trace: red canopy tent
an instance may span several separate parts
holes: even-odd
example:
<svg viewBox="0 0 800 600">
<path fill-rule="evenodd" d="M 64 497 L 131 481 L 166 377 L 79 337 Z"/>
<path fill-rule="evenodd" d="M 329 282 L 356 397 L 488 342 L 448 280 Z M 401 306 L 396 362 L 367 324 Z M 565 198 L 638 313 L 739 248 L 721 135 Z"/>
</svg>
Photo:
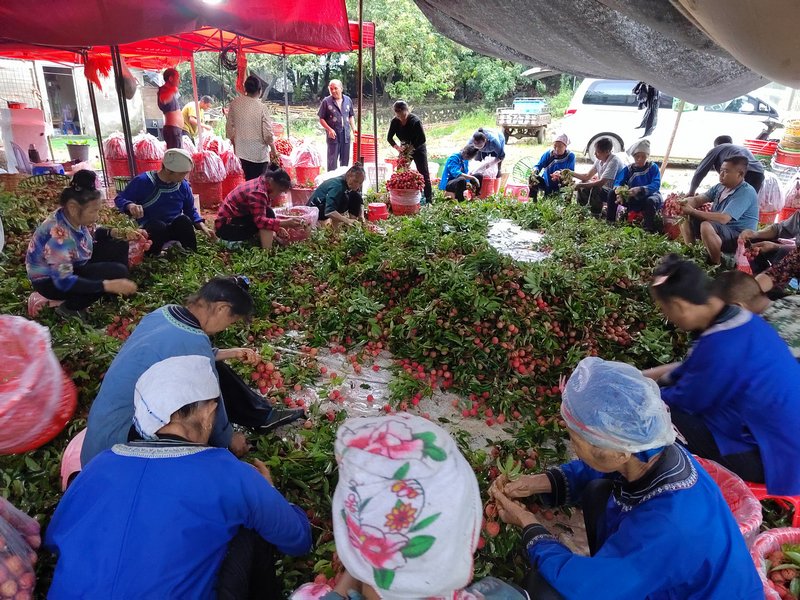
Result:
<svg viewBox="0 0 800 600">
<path fill-rule="evenodd" d="M 364 46 L 372 47 L 374 64 L 374 24 L 348 23 L 344 0 L 319 0 L 315 2 L 285 2 L 267 5 L 261 0 L 238 0 L 212 5 L 199 0 L 175 0 L 165 3 L 160 0 L 41 0 L 34 11 L 21 0 L 6 0 L 0 7 L 0 57 L 82 63 L 88 52 L 112 57 L 129 153 L 132 161 L 131 136 L 126 106 L 121 93 L 121 57 L 131 66 L 149 69 L 161 69 L 184 60 L 192 60 L 195 52 L 225 50 L 233 46 L 246 52 L 279 54 L 284 56 L 305 53 L 321 54 L 359 49 L 359 81 L 362 75 L 360 52 Z M 100 130 L 91 85 L 90 94 L 98 137 Z M 40 20 L 37 15 L 48 13 L 48 19 Z"/>
</svg>

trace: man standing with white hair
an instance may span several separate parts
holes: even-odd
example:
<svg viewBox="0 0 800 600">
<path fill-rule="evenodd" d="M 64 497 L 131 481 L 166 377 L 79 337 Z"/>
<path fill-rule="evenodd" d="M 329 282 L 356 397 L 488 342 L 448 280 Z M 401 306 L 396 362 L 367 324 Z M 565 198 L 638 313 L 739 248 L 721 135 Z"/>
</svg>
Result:
<svg viewBox="0 0 800 600">
<path fill-rule="evenodd" d="M 330 81 L 329 86 L 330 95 L 323 98 L 318 111 L 319 121 L 327 134 L 327 168 L 329 172 L 335 170 L 339 166 L 347 166 L 349 162 L 350 131 L 355 129 L 353 104 L 351 98 L 343 94 L 343 87 L 341 81 L 335 79 Z"/>
</svg>

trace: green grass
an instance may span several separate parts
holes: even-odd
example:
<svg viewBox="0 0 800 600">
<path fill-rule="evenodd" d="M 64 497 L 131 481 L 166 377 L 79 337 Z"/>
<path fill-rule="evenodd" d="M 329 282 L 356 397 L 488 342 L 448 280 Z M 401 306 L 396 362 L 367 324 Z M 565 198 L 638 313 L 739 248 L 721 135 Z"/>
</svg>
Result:
<svg viewBox="0 0 800 600">
<path fill-rule="evenodd" d="M 433 138 L 443 137 L 453 135 L 464 136 L 469 137 L 478 127 L 494 127 L 495 122 L 495 118 L 494 114 L 485 109 L 479 109 L 461 117 L 458 121 L 434 124 L 426 126 L 426 134 Z"/>
</svg>

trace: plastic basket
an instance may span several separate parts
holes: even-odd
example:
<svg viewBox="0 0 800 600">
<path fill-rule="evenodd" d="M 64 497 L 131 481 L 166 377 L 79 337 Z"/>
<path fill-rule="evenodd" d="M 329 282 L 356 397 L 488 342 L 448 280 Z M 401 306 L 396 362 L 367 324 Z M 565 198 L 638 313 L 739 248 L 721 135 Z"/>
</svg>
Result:
<svg viewBox="0 0 800 600">
<path fill-rule="evenodd" d="M 240 174 L 232 173 L 233 174 L 228 174 L 222 182 L 222 187 L 221 191 L 223 200 L 238 186 L 245 182 L 244 176 Z"/>
<path fill-rule="evenodd" d="M 507 184 L 504 189 L 505 194 L 516 200 L 520 202 L 525 202 L 529 201 L 529 188 L 527 185 L 515 184 Z"/>
<path fill-rule="evenodd" d="M 758 534 L 763 520 L 761 504 L 743 480 L 731 471 L 711 460 L 695 457 L 697 461 L 706 471 L 717 484 L 736 521 L 748 547 L 752 546 Z"/>
<path fill-rule="evenodd" d="M 779 220 L 781 221 L 785 220 L 789 218 L 798 210 L 800 210 L 800 208 L 796 207 L 784 207 L 780 212 Z"/>
<path fill-rule="evenodd" d="M 758 219 L 759 225 L 765 225 L 763 226 L 774 224 L 777 218 L 781 211 L 760 211 Z"/>
<path fill-rule="evenodd" d="M 209 210 L 216 209 L 223 200 L 222 189 L 222 182 L 203 182 L 192 180 L 191 185 L 193 193 L 199 195 L 201 208 Z"/>
<path fill-rule="evenodd" d="M 0 174 L 0 189 L 1 189 L 7 192 L 14 192 L 18 187 L 20 182 L 29 177 L 27 174 L 21 173 L 14 173 L 12 174 Z"/>
<path fill-rule="evenodd" d="M 57 359 L 51 348 L 49 332 L 47 328 L 21 317 L 5 315 L 0 317 L 0 339 L 5 355 L 0 367 L 0 396 L 4 397 L 0 408 L 0 454 L 22 453 L 35 449 L 48 442 L 60 432 L 72 416 L 76 406 L 77 391 L 70 379 L 65 376 Z"/>
<path fill-rule="evenodd" d="M 402 204 L 396 203 L 393 199 L 391 202 L 391 206 L 393 214 L 398 216 L 418 214 L 420 211 L 421 207 L 419 203 L 412 205 Z"/>
<path fill-rule="evenodd" d="M 305 167 L 297 166 L 294 168 L 295 172 L 296 181 L 301 184 L 309 181 L 313 182 L 316 177 L 320 174 L 320 167 Z"/>
<path fill-rule="evenodd" d="M 282 137 L 285 132 L 285 128 L 283 124 L 279 123 L 273 122 L 271 126 L 273 135 L 275 137 Z"/>
<path fill-rule="evenodd" d="M 160 160 L 143 160 L 137 158 L 135 161 L 137 173 L 141 174 L 150 171 L 158 171 L 161 169 L 162 161 Z"/>
<path fill-rule="evenodd" d="M 415 189 L 411 190 L 391 189 L 393 190 L 389 190 L 389 195 L 392 205 L 419 206 L 420 202 L 420 191 Z"/>
<path fill-rule="evenodd" d="M 800 152 L 788 152 L 778 148 L 775 155 L 775 160 L 778 164 L 791 167 L 800 167 Z"/>
<path fill-rule="evenodd" d="M 113 178 L 119 176 L 126 176 L 131 177 L 130 167 L 127 159 L 106 159 L 106 166 L 108 177 Z"/>
<path fill-rule="evenodd" d="M 315 189 L 308 188 L 304 188 L 294 187 L 291 190 L 291 202 L 293 206 L 306 206 L 308 203 Z"/>
<path fill-rule="evenodd" d="M 790 528 L 775 528 L 758 535 L 750 550 L 751 556 L 753 559 L 763 585 L 766 600 L 780 600 L 781 598 L 774 584 L 767 579 L 767 572 L 766 557 L 773 552 L 780 550 L 783 544 L 796 544 L 800 543 L 800 529 Z"/>
<path fill-rule="evenodd" d="M 289 244 L 304 241 L 310 237 L 312 228 L 316 226 L 319 215 L 319 210 L 315 207 L 299 206 L 278 208 L 274 210 L 277 218 L 281 220 L 291 218 L 301 218 L 310 226 L 306 228 L 286 228 L 286 236 L 278 236 L 278 241 L 283 244 Z"/>
<path fill-rule="evenodd" d="M 361 155 L 365 163 L 366 162 L 375 162 L 375 136 L 366 134 L 357 134 L 357 132 L 353 138 L 353 164 L 359 160 L 358 153 L 358 140 L 360 135 L 361 141 Z"/>
<path fill-rule="evenodd" d="M 369 203 L 367 217 L 369 221 L 377 221 L 387 219 L 389 215 L 387 205 L 384 203 Z"/>
<path fill-rule="evenodd" d="M 755 155 L 762 155 L 768 157 L 772 157 L 778 149 L 778 143 L 775 141 L 749 139 L 744 141 L 743 145 Z"/>
<path fill-rule="evenodd" d="M 132 180 L 132 177 L 128 176 L 116 176 L 113 178 L 114 184 L 114 188 L 117 193 L 122 192 Z"/>
<path fill-rule="evenodd" d="M 499 187 L 500 179 L 491 177 L 483 177 L 479 198 L 487 198 L 492 195 L 498 193 Z"/>
<path fill-rule="evenodd" d="M 677 240 L 681 238 L 680 217 L 664 217 L 663 222 L 663 229 L 665 234 L 669 239 L 673 240 Z"/>
</svg>

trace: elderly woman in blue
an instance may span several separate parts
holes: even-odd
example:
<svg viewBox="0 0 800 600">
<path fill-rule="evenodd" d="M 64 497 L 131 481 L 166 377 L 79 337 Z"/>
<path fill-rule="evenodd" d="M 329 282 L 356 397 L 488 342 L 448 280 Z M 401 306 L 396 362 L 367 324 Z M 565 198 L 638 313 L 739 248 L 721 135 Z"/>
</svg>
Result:
<svg viewBox="0 0 800 600">
<path fill-rule="evenodd" d="M 565 170 L 575 170 L 575 154 L 567 149 L 571 141 L 566 134 L 559 134 L 553 142 L 553 149 L 545 152 L 533 169 L 529 181 L 529 197 L 531 201 L 537 201 L 540 189 L 545 195 L 556 192 L 562 187 L 558 177 L 553 178 L 553 174 Z"/>
<path fill-rule="evenodd" d="M 523 528 L 523 543 L 533 568 L 525 587 L 536 599 L 651 600 L 720 600 L 731 598 L 754 600 L 763 598 L 763 589 L 744 539 L 717 485 L 687 451 L 674 443 L 675 435 L 657 385 L 633 366 L 592 357 L 582 360 L 570 378 L 563 393 L 561 412 L 578 459 L 540 474 L 523 476 L 513 482 L 501 476 L 490 489 L 498 505 L 500 519 Z M 513 499 L 542 494 L 545 501 L 554 505 L 582 505 L 591 556 L 579 556 L 559 542 L 523 505 Z"/>
<path fill-rule="evenodd" d="M 55 310 L 63 317 L 83 317 L 87 308 L 105 294 L 117 295 L 129 295 L 136 292 L 136 284 L 128 279 L 128 234 L 109 228 L 95 227 L 101 206 L 100 194 L 95 188 L 95 173 L 83 169 L 74 175 L 71 185 L 62 191 L 59 208 L 38 226 L 29 244 L 26 256 L 26 271 L 35 291 L 47 299 L 65 301 Z M 143 232 L 129 232 L 132 239 L 141 238 Z"/>
<path fill-rule="evenodd" d="M 618 193 L 609 196 L 607 203 L 607 219 L 612 222 L 616 221 L 617 205 L 625 204 L 630 211 L 642 212 L 643 216 L 643 226 L 646 231 L 653 233 L 657 231 L 655 224 L 655 216 L 663 201 L 660 193 L 661 175 L 659 165 L 649 160 L 650 152 L 650 142 L 646 139 L 640 139 L 627 150 L 634 160 L 633 164 L 625 167 L 618 173 L 614 183 L 616 189 L 622 186 L 628 187 L 627 198 Z"/>
</svg>

